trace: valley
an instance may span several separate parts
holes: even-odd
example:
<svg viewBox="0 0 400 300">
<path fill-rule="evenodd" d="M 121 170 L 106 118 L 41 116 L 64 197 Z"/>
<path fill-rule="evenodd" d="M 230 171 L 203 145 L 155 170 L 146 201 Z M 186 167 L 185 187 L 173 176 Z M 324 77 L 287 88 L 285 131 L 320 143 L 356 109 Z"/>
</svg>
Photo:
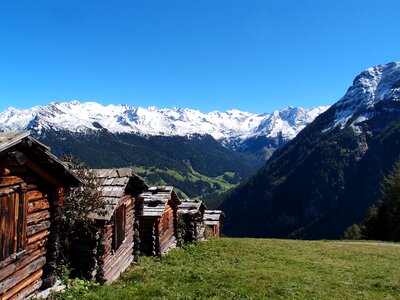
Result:
<svg viewBox="0 0 400 300">
<path fill-rule="evenodd" d="M 0 131 L 21 130 L 30 130 L 34 136 L 50 147 L 59 156 L 71 154 L 92 168 L 133 167 L 152 185 L 174 185 L 182 197 L 202 198 L 210 208 L 216 208 L 220 202 L 217 196 L 246 180 L 260 168 L 276 149 L 282 146 L 295 136 L 318 115 L 329 107 L 324 106 L 308 109 L 289 107 L 270 113 L 255 114 L 236 110 L 205 113 L 195 110 L 182 108 L 160 109 L 153 107 L 144 108 L 121 105 L 113 105 L 103 106 L 97 103 L 72 101 L 61 103 L 56 102 L 23 110 L 16 109 L 11 107 L 0 114 Z"/>
<path fill-rule="evenodd" d="M 324 106 L 308 109 L 289 107 L 270 113 L 256 114 L 234 110 L 207 113 L 185 108 L 160 109 L 155 107 L 142 108 L 123 105 L 111 105 L 105 106 L 92 102 L 56 102 L 23 110 L 19 110 L 11 107 L 0 114 L 0 131 L 30 130 L 33 136 L 52 148 L 53 152 L 59 156 L 71 154 L 93 168 L 132 167 L 152 185 L 174 185 L 181 197 L 202 199 L 211 208 L 222 208 L 226 213 L 224 232 L 229 236 L 248 237 L 300 238 L 305 239 L 340 238 L 349 225 L 360 222 L 371 205 L 376 204 L 380 196 L 379 184 L 399 158 L 400 116 L 399 96 L 400 63 L 390 63 L 366 69 L 358 75 L 344 96 L 331 107 Z"/>
</svg>

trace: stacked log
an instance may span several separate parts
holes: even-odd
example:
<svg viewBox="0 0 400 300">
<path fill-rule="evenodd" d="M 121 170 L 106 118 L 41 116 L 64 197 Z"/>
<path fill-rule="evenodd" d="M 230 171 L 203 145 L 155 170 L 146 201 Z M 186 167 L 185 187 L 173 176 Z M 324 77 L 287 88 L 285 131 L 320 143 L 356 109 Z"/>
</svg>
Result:
<svg viewBox="0 0 400 300">
<path fill-rule="evenodd" d="M 51 226 L 51 212 L 50 214 L 51 205 L 46 187 L 28 174 L 24 177 L 33 179 L 28 183 L 20 176 L 3 171 L 3 174 L 9 175 L 0 177 L 0 191 L 4 191 L 11 186 L 14 190 L 18 190 L 19 203 L 19 213 L 26 214 L 26 217 L 22 217 L 19 225 L 19 229 L 22 233 L 19 238 L 24 241 L 24 250 L 8 255 L 5 259 L 0 262 L 0 291 L 1 299 L 8 299 L 12 297 L 18 299 L 22 299 L 28 296 L 39 288 L 42 284 L 44 269 L 46 262 L 46 254 Z M 57 253 L 53 251 L 47 253 L 51 257 L 55 257 Z M 22 168 L 18 168 L 21 172 L 26 170 Z M 16 239 L 18 234 L 14 233 Z"/>
<path fill-rule="evenodd" d="M 176 211 L 169 205 L 167 205 L 164 211 L 164 213 L 158 226 L 159 238 L 159 253 L 165 253 L 176 240 L 177 230 Z"/>
<path fill-rule="evenodd" d="M 57 273 L 57 261 L 59 256 L 60 250 L 60 239 L 61 217 L 61 206 L 63 202 L 64 192 L 64 188 L 58 188 L 56 192 L 52 195 L 51 199 L 52 203 L 50 208 L 50 212 L 53 217 L 51 223 L 47 221 L 51 226 L 50 228 L 49 241 L 47 253 L 47 263 L 45 268 L 45 272 L 43 282 L 43 287 L 46 288 L 52 287 L 56 284 L 57 278 L 56 271 Z"/>
<path fill-rule="evenodd" d="M 140 226 L 139 219 L 143 212 L 143 200 L 137 198 L 136 196 L 134 204 L 134 216 L 133 231 L 134 229 L 133 235 L 134 233 L 133 240 L 134 243 L 133 248 L 134 262 L 137 263 L 139 262 L 140 248 L 141 239 L 140 238 L 140 232 L 139 230 Z"/>
</svg>

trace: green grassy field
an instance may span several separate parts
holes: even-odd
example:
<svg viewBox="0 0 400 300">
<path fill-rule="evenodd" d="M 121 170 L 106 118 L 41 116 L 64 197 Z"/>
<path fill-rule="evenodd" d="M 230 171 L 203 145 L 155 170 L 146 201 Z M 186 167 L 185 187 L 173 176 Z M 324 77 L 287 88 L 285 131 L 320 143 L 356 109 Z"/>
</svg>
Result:
<svg viewBox="0 0 400 300">
<path fill-rule="evenodd" d="M 176 249 L 161 258 L 142 257 L 140 266 L 132 267 L 116 282 L 109 286 L 96 286 L 71 290 L 57 297 L 64 299 L 400 299 L 400 247 L 352 244 L 327 241 L 305 241 L 262 239 L 244 239 L 222 238 L 200 243 L 196 245 L 190 245 L 185 249 Z"/>
</svg>

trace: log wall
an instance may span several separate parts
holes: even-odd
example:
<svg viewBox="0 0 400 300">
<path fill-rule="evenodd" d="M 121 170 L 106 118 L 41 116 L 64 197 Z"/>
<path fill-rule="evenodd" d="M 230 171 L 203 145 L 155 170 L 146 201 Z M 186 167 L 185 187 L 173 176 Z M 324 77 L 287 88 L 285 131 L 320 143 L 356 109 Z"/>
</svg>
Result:
<svg viewBox="0 0 400 300">
<path fill-rule="evenodd" d="M 44 282 L 49 283 L 54 281 L 53 276 L 55 269 L 55 264 L 58 254 L 58 225 L 56 216 L 59 212 L 59 206 L 62 202 L 63 190 L 58 190 L 42 181 L 32 172 L 27 168 L 11 161 L 1 160 L 0 167 L 3 171 L 0 177 L 0 195 L 10 195 L 14 193 L 15 197 L 2 197 L 0 208 L 1 212 L 1 249 L 6 249 L 9 242 L 6 237 L 5 226 L 10 220 L 4 217 L 7 209 L 14 210 L 15 215 L 19 214 L 18 221 L 18 228 L 13 227 L 12 237 L 16 240 L 12 249 L 4 250 L 0 266 L 0 299 L 23 299 L 38 290 Z M 12 202 L 16 203 L 18 197 L 19 204 L 11 208 Z M 15 191 L 10 193 L 10 188 Z M 51 239 L 51 247 L 49 241 Z"/>
<path fill-rule="evenodd" d="M 159 222 L 159 217 L 141 217 L 139 223 L 140 248 L 140 252 L 144 254 L 153 256 L 160 255 L 159 242 L 158 226 Z"/>
<path fill-rule="evenodd" d="M 97 220 L 95 226 L 97 230 L 92 239 L 87 239 L 80 238 L 72 243 L 69 250 L 72 265 L 78 272 L 73 275 L 82 276 L 91 279 L 97 279 L 99 282 L 109 284 L 115 280 L 127 269 L 134 259 L 134 242 L 135 228 L 134 199 L 129 195 L 121 198 L 120 202 L 118 206 L 125 205 L 125 235 L 122 244 L 116 249 L 113 248 L 115 229 L 116 230 L 114 217 L 108 221 Z"/>
<path fill-rule="evenodd" d="M 204 216 L 200 211 L 195 214 L 184 214 L 180 216 L 182 218 L 185 225 L 184 236 L 184 242 L 187 243 L 191 243 L 196 241 L 200 241 L 205 239 L 205 231 Z"/>
<path fill-rule="evenodd" d="M 173 208 L 169 202 L 165 209 L 160 221 L 158 225 L 159 239 L 159 244 L 160 250 L 159 250 L 161 254 L 167 252 L 176 240 L 176 208 Z"/>
<path fill-rule="evenodd" d="M 157 256 L 167 252 L 176 241 L 177 231 L 177 207 L 173 207 L 170 203 L 168 203 L 161 217 L 141 217 L 139 223 L 140 245 L 140 252 L 149 255 Z"/>
<path fill-rule="evenodd" d="M 98 280 L 104 283 L 110 283 L 117 279 L 120 275 L 123 272 L 128 268 L 134 259 L 133 250 L 134 252 L 134 232 L 135 234 L 134 225 L 135 220 L 134 205 L 134 199 L 130 196 L 126 196 L 120 204 L 121 205 L 125 205 L 125 239 L 118 249 L 113 250 L 113 237 L 115 226 L 115 220 L 113 225 L 107 224 L 103 229 L 98 248 L 98 254 L 97 258 L 99 267 L 99 271 L 97 275 Z"/>
</svg>

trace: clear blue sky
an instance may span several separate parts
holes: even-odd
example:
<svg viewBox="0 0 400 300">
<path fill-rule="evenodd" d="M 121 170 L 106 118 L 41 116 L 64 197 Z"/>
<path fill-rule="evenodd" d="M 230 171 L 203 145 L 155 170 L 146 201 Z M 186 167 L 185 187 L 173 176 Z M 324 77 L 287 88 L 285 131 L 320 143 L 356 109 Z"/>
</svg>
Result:
<svg viewBox="0 0 400 300">
<path fill-rule="evenodd" d="M 368 66 L 400 60 L 400 0 L 370 0 L 263 0 L 188 0 L 132 1 L 105 0 L 23 1 L 0 1 L 0 112 L 9 106 L 24 108 L 56 101 L 96 101 L 103 104 L 120 103 L 136 106 L 187 107 L 208 111 L 236 108 L 253 112 L 269 112 L 289 105 L 307 107 L 332 104 L 343 95 L 356 75 Z"/>
</svg>

